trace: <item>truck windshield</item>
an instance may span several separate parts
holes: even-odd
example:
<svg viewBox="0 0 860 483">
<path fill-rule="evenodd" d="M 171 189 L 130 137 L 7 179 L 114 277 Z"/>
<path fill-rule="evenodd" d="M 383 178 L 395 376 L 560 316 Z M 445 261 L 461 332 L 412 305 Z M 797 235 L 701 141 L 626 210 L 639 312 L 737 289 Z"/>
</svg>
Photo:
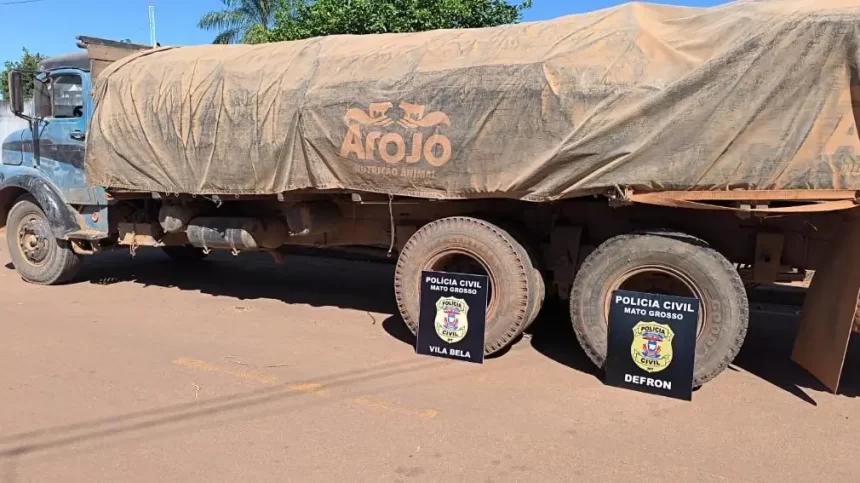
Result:
<svg viewBox="0 0 860 483">
<path fill-rule="evenodd" d="M 54 118 L 67 118 L 82 117 L 83 111 L 82 78 L 78 75 L 66 74 L 51 77 L 49 88 L 51 92 L 52 106 L 52 114 Z"/>
</svg>

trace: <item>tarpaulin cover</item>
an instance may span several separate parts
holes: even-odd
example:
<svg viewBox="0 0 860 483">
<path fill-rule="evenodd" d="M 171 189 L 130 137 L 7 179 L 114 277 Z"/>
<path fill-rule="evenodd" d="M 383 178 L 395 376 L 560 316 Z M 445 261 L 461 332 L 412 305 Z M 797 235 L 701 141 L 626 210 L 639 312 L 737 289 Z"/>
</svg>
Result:
<svg viewBox="0 0 860 483">
<path fill-rule="evenodd" d="M 710 9 L 634 4 L 554 20 L 483 29 L 430 31 L 425 33 L 330 37 L 260 45 L 200 46 L 156 49 L 122 59 L 103 71 L 94 90 L 95 108 L 87 142 L 86 171 L 91 184 L 128 190 L 202 194 L 272 194 L 297 190 L 348 190 L 438 198 L 500 197 L 540 201 L 570 197 L 626 186 L 641 191 L 761 189 L 860 189 L 860 163 L 852 90 L 857 81 L 860 0 L 773 0 L 737 2 Z"/>
</svg>

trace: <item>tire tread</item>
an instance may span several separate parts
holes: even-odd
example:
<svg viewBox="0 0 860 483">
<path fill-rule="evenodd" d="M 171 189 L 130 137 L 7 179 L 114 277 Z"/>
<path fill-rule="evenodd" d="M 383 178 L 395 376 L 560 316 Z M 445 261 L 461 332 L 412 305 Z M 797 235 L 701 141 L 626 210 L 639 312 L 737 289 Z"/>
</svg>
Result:
<svg viewBox="0 0 860 483">
<path fill-rule="evenodd" d="M 21 277 L 28 282 L 41 285 L 57 285 L 67 283 L 77 274 L 81 262 L 80 258 L 72 249 L 68 240 L 52 239 L 54 244 L 49 255 L 58 257 L 40 267 L 32 266 L 26 261 L 20 258 L 17 238 L 17 234 L 13 231 L 22 217 L 29 213 L 37 213 L 48 222 L 46 216 L 34 197 L 28 194 L 18 198 L 9 212 L 7 219 L 7 227 L 13 227 L 12 231 L 7 229 L 7 243 L 12 261 Z"/>
<path fill-rule="evenodd" d="M 462 244 L 468 244 L 470 239 L 479 239 L 485 243 L 495 245 L 503 251 L 503 257 L 512 261 L 513 280 L 518 286 L 514 289 L 517 294 L 516 309 L 506 330 L 494 340 L 487 339 L 485 347 L 485 354 L 490 355 L 503 349 L 515 339 L 527 327 L 532 310 L 530 304 L 532 296 L 529 278 L 534 268 L 524 249 L 512 236 L 497 226 L 481 219 L 463 216 L 455 216 L 434 221 L 425 225 L 413 234 L 403 248 L 396 264 L 394 283 L 395 293 L 398 309 L 404 321 L 413 333 L 417 333 L 418 322 L 405 302 L 407 297 L 418 297 L 417 293 L 404 293 L 409 290 L 405 277 L 416 277 L 406 268 L 417 257 L 427 256 L 421 249 L 427 241 L 444 236 L 452 237 Z M 502 291 L 494 287 L 494 293 L 498 296 Z M 511 267 L 501 267 L 506 270 Z"/>
<path fill-rule="evenodd" d="M 694 387 L 700 386 L 710 381 L 728 367 L 740 351 L 746 336 L 748 328 L 749 306 L 744 285 L 733 264 L 718 252 L 696 237 L 666 230 L 657 230 L 616 236 L 599 245 L 585 260 L 580 268 L 571 290 L 570 307 L 570 314 L 577 340 L 590 360 L 601 369 L 605 363 L 605 356 L 591 342 L 577 325 L 575 318 L 578 317 L 578 305 L 582 299 L 585 286 L 580 275 L 600 270 L 607 259 L 617 257 L 621 251 L 619 246 L 628 244 L 635 240 L 645 238 L 669 238 L 696 248 L 696 257 L 706 257 L 709 263 L 716 264 L 718 270 L 729 274 L 731 289 L 737 297 L 738 309 L 742 319 L 732 341 L 717 363 L 712 365 L 707 371 L 695 377 Z"/>
</svg>

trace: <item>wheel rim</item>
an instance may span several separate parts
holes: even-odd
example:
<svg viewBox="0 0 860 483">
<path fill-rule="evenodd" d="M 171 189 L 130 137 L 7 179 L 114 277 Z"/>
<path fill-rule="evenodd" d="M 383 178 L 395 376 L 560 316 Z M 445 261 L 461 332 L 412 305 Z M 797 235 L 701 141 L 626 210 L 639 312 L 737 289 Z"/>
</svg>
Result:
<svg viewBox="0 0 860 483">
<path fill-rule="evenodd" d="M 704 297 L 700 288 L 695 284 L 691 278 L 682 272 L 670 267 L 652 265 L 654 266 L 643 266 L 632 269 L 617 277 L 606 292 L 604 299 L 604 323 L 608 325 L 608 317 L 611 304 L 611 295 L 616 290 L 626 290 L 697 298 L 700 302 L 700 306 L 697 320 L 696 335 L 698 341 L 703 332 L 704 322 L 707 318 L 707 306 L 703 303 Z"/>
<path fill-rule="evenodd" d="M 47 261 L 50 250 L 49 242 L 51 235 L 44 220 L 39 216 L 30 214 L 24 217 L 18 225 L 17 236 L 17 244 L 19 251 L 23 258 L 30 264 L 34 266 L 41 266 Z"/>
<path fill-rule="evenodd" d="M 486 319 L 488 327 L 493 324 L 495 311 L 498 304 L 493 289 L 496 283 L 496 276 L 492 270 L 490 270 L 486 263 L 473 252 L 463 249 L 450 249 L 438 253 L 429 259 L 422 270 L 435 271 L 452 272 L 479 275 L 486 275 L 489 280 L 486 313 Z"/>
</svg>

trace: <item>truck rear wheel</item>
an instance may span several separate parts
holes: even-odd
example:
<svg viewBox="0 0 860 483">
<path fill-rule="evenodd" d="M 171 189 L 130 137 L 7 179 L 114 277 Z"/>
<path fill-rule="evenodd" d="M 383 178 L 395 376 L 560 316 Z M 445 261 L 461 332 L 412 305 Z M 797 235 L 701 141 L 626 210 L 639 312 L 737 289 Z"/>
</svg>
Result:
<svg viewBox="0 0 860 483">
<path fill-rule="evenodd" d="M 545 300 L 546 292 L 545 282 L 542 273 L 537 269 L 538 259 L 535 253 L 532 249 L 535 246 L 524 236 L 522 231 L 501 223 L 496 224 L 501 227 L 518 242 L 517 246 L 521 251 L 521 255 L 530 261 L 533 268 L 530 270 L 530 306 L 526 324 L 523 330 L 527 330 L 538 316 L 543 306 Z"/>
<path fill-rule="evenodd" d="M 26 195 L 18 199 L 10 211 L 7 220 L 7 242 L 11 260 L 19 275 L 27 282 L 43 285 L 52 285 L 64 283 L 74 277 L 79 268 L 80 260 L 68 241 L 55 238 L 51 230 L 50 222 L 40 207 L 32 196 Z"/>
<path fill-rule="evenodd" d="M 700 299 L 700 311 L 694 372 L 694 387 L 698 387 L 717 376 L 731 363 L 742 346 L 747 330 L 749 313 L 747 296 L 740 276 L 728 260 L 695 238 L 681 234 L 655 234 L 620 235 L 605 242 L 588 256 L 577 274 L 571 291 L 570 314 L 576 336 L 589 358 L 599 367 L 603 367 L 606 359 L 608 318 L 611 293 L 618 289 L 694 297 Z"/>
<path fill-rule="evenodd" d="M 519 335 L 537 314 L 542 298 L 539 293 L 542 286 L 536 279 L 537 273 L 523 247 L 505 231 L 490 223 L 479 219 L 467 217 L 450 217 L 431 222 L 420 229 L 408 240 L 399 257 L 395 272 L 395 294 L 400 314 L 412 332 L 417 334 L 419 310 L 420 274 L 425 270 L 483 274 L 488 276 L 490 281 L 484 354 L 490 355 L 504 348 Z"/>
</svg>

